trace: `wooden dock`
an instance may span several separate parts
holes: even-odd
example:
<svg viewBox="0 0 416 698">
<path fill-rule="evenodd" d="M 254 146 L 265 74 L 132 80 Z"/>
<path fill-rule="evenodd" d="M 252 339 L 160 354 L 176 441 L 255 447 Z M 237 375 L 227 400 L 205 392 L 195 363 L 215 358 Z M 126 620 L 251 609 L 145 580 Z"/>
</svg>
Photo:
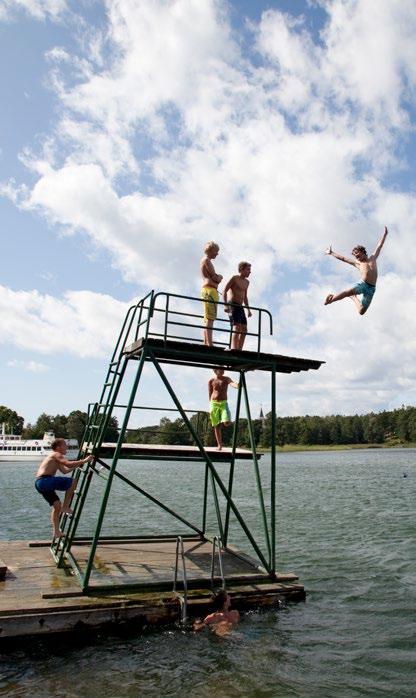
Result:
<svg viewBox="0 0 416 698">
<path fill-rule="evenodd" d="M 138 629 L 146 625 L 174 623 L 180 619 L 180 600 L 173 592 L 176 541 L 168 538 L 152 539 L 139 539 L 120 541 L 100 540 L 95 557 L 89 594 L 83 594 L 71 567 L 57 568 L 47 541 L 0 541 L 0 557 L 6 570 L 4 580 L 0 582 L 0 644 L 11 638 L 99 629 L 129 624 Z M 243 610 L 255 607 L 276 605 L 283 599 L 296 601 L 305 599 L 305 591 L 295 574 L 278 574 L 273 581 L 256 563 L 232 548 L 227 548 L 223 554 L 223 565 L 227 588 L 233 600 L 233 607 Z M 188 588 L 188 613 L 190 617 L 204 615 L 211 610 L 211 578 L 212 542 L 195 538 L 184 540 Z M 72 546 L 81 567 L 85 564 L 89 547 L 86 541 L 79 539 Z M 214 572 L 214 585 L 218 588 L 221 584 L 217 562 Z"/>
</svg>

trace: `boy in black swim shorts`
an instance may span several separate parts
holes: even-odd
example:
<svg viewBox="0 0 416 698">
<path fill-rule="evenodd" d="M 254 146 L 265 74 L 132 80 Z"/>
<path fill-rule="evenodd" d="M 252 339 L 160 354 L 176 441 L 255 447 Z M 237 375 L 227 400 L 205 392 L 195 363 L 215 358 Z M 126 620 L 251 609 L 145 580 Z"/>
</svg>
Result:
<svg viewBox="0 0 416 698">
<path fill-rule="evenodd" d="M 242 350 L 247 332 L 247 321 L 244 306 L 247 308 L 248 317 L 251 317 L 247 293 L 249 282 L 248 277 L 251 272 L 251 264 L 245 261 L 241 261 L 238 266 L 239 274 L 232 277 L 226 285 L 223 294 L 225 306 L 225 312 L 229 313 L 233 329 L 231 349 Z M 231 291 L 231 298 L 228 300 L 228 292 Z"/>
</svg>

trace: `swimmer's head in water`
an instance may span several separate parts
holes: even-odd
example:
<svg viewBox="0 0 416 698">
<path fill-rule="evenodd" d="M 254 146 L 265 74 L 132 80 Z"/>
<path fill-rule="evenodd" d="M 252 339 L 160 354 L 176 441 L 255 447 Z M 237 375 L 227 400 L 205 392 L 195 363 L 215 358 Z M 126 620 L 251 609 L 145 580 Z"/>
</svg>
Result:
<svg viewBox="0 0 416 698">
<path fill-rule="evenodd" d="M 221 589 L 214 595 L 213 604 L 214 610 L 218 611 L 223 609 L 224 606 L 229 598 L 227 591 L 223 589 Z"/>
</svg>

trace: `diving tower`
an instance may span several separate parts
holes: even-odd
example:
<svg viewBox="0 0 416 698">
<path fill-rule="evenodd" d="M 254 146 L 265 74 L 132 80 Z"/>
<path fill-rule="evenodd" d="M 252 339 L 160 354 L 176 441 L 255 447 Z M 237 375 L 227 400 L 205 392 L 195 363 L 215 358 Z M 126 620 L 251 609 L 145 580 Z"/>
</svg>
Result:
<svg viewBox="0 0 416 698">
<path fill-rule="evenodd" d="M 252 583 L 268 585 L 297 577 L 278 573 L 276 562 L 276 374 L 318 370 L 323 361 L 273 354 L 263 349 L 273 332 L 271 313 L 262 308 L 253 308 L 246 340 L 247 350 L 239 351 L 230 349 L 232 332 L 228 320 L 219 317 L 214 326 L 215 347 L 204 346 L 201 339 L 203 326 L 201 298 L 151 291 L 127 312 L 110 361 L 99 399 L 90 405 L 79 458 L 91 453 L 95 460 L 77 471 L 77 487 L 72 504 L 73 516 L 62 515 L 61 526 L 64 536 L 52 542 L 51 550 L 57 566 L 72 570 L 83 594 L 118 593 L 123 590 L 167 591 L 175 576 L 175 588 L 187 589 Z M 237 374 L 236 406 L 230 447 L 220 451 L 206 445 L 206 436 L 200 428 L 198 413 L 183 406 L 175 381 L 175 372 L 195 383 L 196 370 L 201 369 L 196 395 L 205 396 L 207 376 L 203 369 L 219 368 Z M 102 531 L 114 483 L 132 491 L 163 512 L 172 523 L 167 529 L 150 535 L 143 533 L 138 504 L 128 535 L 112 536 Z M 128 434 L 139 409 L 176 412 L 186 430 L 188 442 L 180 444 L 131 443 Z M 270 439 L 270 466 L 257 449 L 249 395 L 249 377 L 254 371 L 268 375 L 271 412 Z M 162 462 L 168 478 L 170 469 L 183 462 L 183 475 L 173 485 L 174 506 L 152 491 L 152 463 Z M 237 472 L 241 464 L 252 473 L 253 493 L 257 495 L 256 511 L 247 516 L 235 494 Z M 157 406 L 142 405 L 142 394 L 149 369 L 172 405 L 166 408 L 159 402 L 159 391 L 155 391 Z M 189 463 L 200 467 L 199 494 L 188 495 L 186 486 Z M 110 421 L 116 414 L 119 421 L 118 439 L 110 442 L 106 436 Z M 92 515 L 85 515 L 91 502 L 97 507 L 89 535 L 79 532 Z M 248 433 L 250 448 L 242 448 L 238 440 L 243 420 Z M 142 461 L 139 479 L 122 464 Z M 93 484 L 99 482 L 101 487 L 98 496 Z"/>
</svg>

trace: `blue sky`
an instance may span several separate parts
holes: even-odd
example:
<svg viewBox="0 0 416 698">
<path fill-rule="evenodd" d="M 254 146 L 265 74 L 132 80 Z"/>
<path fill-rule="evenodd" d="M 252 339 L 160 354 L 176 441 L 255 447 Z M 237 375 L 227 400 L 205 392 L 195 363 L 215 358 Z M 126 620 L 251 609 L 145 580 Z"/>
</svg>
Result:
<svg viewBox="0 0 416 698">
<path fill-rule="evenodd" d="M 250 299 L 273 312 L 276 331 L 269 350 L 327 361 L 319 372 L 279 379 L 279 414 L 359 413 L 415 404 L 415 251 L 413 246 L 415 211 L 415 67 L 416 9 L 412 0 L 340 0 L 292 1 L 154 0 L 132 1 L 0 0 L 0 45 L 1 73 L 0 151 L 1 283 L 0 401 L 32 421 L 43 411 L 54 414 L 83 408 L 98 396 L 106 364 L 126 307 L 152 288 L 199 294 L 198 263 L 205 241 L 215 238 L 222 248 L 216 266 L 226 279 L 243 257 L 253 262 Z M 324 308 L 326 293 L 350 287 L 358 280 L 352 268 L 322 254 L 329 243 L 345 255 L 359 242 L 373 250 L 386 223 L 391 231 L 380 259 L 380 280 L 372 307 L 360 318 L 349 300 Z M 176 376 L 185 405 L 204 410 L 206 372 Z M 269 403 L 262 378 L 251 378 L 254 410 Z M 159 388 L 149 375 L 143 399 L 152 400 Z M 201 383 L 200 397 L 194 382 Z"/>
</svg>

